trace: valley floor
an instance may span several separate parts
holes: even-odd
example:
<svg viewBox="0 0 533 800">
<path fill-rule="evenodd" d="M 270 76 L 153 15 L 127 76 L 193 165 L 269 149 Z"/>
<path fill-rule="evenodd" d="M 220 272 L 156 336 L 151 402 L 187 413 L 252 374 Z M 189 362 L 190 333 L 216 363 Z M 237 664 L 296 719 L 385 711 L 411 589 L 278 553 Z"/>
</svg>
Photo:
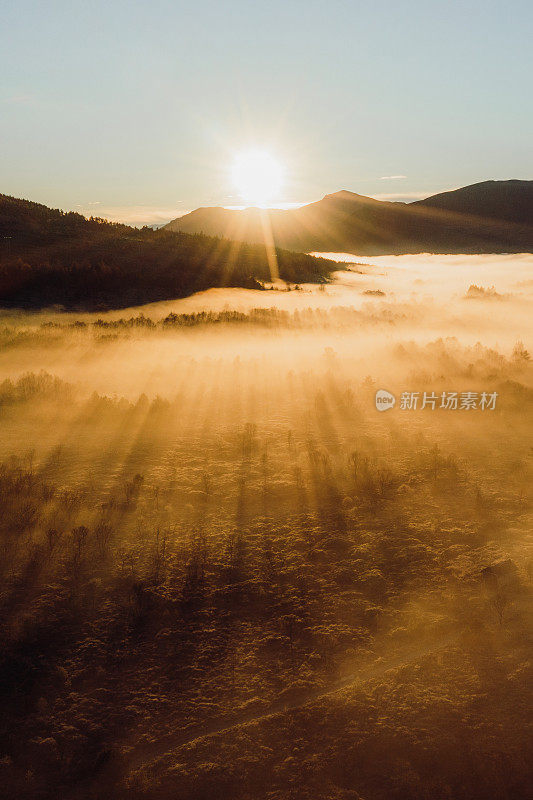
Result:
<svg viewBox="0 0 533 800">
<path fill-rule="evenodd" d="M 8 798 L 133 798 L 137 800 L 430 800 L 525 800 L 532 791 L 532 595 L 531 414 L 533 370 L 527 349 L 532 298 L 522 259 L 483 266 L 495 280 L 494 292 L 470 261 L 453 271 L 453 289 L 417 263 L 353 267 L 331 287 L 293 292 L 215 292 L 165 306 L 104 315 L 6 314 L 0 327 L 0 602 L 1 782 Z M 453 392 L 475 394 L 475 408 L 441 408 L 440 398 Z M 376 390 L 392 391 L 398 403 L 384 414 L 375 409 Z M 416 409 L 401 405 L 404 393 L 421 398 Z M 494 409 L 481 407 L 482 393 L 496 395 Z M 421 409 L 424 392 L 440 401 Z M 471 283 L 484 292 L 468 295 Z"/>
</svg>

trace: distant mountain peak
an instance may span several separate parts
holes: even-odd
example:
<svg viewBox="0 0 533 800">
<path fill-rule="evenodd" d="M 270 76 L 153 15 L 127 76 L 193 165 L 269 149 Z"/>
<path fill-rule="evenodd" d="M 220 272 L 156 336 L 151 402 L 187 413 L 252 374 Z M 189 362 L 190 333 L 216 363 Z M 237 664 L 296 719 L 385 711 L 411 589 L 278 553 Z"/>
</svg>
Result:
<svg viewBox="0 0 533 800">
<path fill-rule="evenodd" d="M 533 181 L 487 181 L 440 193 L 422 200 L 408 203 L 379 200 L 344 189 L 325 195 L 322 199 L 295 209 L 268 211 L 272 237 L 276 246 L 304 252 L 347 252 L 363 255 L 372 255 L 426 252 L 440 253 L 515 252 L 533 252 Z M 265 232 L 260 213 L 253 209 L 223 211 L 215 208 L 199 210 L 167 224 L 167 230 L 207 234 L 237 241 L 264 242 Z"/>
<path fill-rule="evenodd" d="M 336 192 L 325 195 L 323 199 L 354 200 L 362 198 L 368 199 L 362 195 L 353 192 L 345 189 L 343 189 Z"/>
</svg>

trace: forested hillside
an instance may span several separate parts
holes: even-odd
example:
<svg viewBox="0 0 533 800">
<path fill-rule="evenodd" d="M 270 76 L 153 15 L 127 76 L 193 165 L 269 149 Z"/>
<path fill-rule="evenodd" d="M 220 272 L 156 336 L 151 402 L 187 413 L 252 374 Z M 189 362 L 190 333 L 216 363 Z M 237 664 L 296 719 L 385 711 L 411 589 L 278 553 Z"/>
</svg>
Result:
<svg viewBox="0 0 533 800">
<path fill-rule="evenodd" d="M 182 297 L 207 288 L 224 286 L 260 288 L 260 282 L 272 280 L 271 266 L 274 259 L 280 277 L 290 282 L 323 282 L 335 267 L 334 263 L 303 254 L 280 250 L 269 254 L 263 244 L 238 244 L 226 239 L 153 230 L 147 227 L 138 229 L 96 218 L 87 219 L 79 214 L 50 209 L 42 205 L 1 195 L 0 200 L 0 305 L 14 307 L 42 307 L 53 305 L 82 309 L 114 308 Z"/>
</svg>

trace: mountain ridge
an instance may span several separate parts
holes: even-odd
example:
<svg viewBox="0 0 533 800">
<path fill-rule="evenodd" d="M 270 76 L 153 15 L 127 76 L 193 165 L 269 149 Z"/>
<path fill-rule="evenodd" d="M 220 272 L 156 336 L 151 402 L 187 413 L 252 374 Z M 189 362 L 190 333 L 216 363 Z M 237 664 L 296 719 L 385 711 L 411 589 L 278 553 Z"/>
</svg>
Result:
<svg viewBox="0 0 533 800">
<path fill-rule="evenodd" d="M 422 200 L 407 202 L 380 200 L 343 189 L 326 195 L 319 200 L 291 210 L 249 208 L 242 210 L 228 209 L 221 207 L 201 207 L 168 223 L 164 229 L 192 233 L 200 232 L 247 242 L 264 241 L 266 224 L 275 245 L 295 250 L 332 252 L 339 251 L 368 256 L 424 252 L 447 253 L 533 252 L 533 181 L 512 179 L 508 181 L 489 180 L 432 195 Z"/>
</svg>

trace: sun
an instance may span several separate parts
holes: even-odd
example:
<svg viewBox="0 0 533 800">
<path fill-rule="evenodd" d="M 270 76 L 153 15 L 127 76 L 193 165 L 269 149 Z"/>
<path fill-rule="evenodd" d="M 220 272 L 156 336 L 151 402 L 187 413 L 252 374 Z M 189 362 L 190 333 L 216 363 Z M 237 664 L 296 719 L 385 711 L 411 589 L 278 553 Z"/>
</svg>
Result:
<svg viewBox="0 0 533 800">
<path fill-rule="evenodd" d="M 233 183 L 244 203 L 249 205 L 264 206 L 275 201 L 279 201 L 279 194 L 283 184 L 283 168 L 279 161 L 267 152 L 260 150 L 246 150 L 235 156 L 231 171 Z"/>
</svg>

